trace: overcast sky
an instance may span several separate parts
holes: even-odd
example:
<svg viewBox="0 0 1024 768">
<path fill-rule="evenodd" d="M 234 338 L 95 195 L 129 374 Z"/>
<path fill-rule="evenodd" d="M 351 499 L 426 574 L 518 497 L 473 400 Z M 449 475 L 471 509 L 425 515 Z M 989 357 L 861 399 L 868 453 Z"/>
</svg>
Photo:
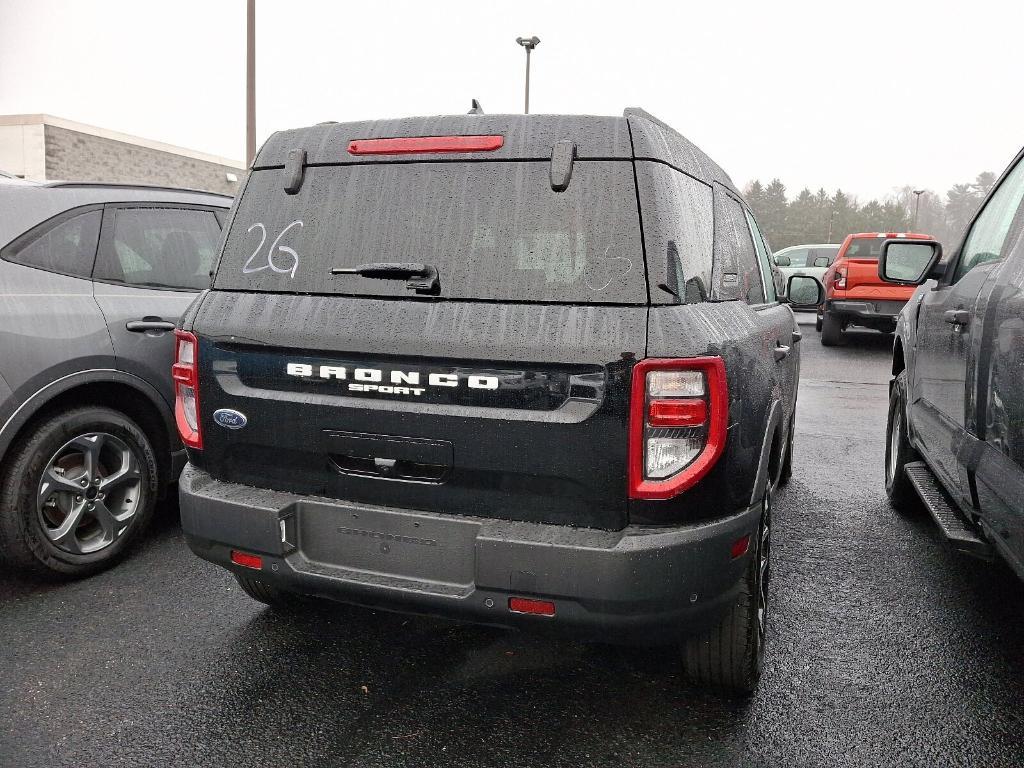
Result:
<svg viewBox="0 0 1024 768">
<path fill-rule="evenodd" d="M 257 141 L 275 130 L 322 121 L 465 112 L 475 96 L 490 113 L 522 110 L 524 54 L 514 37 L 537 35 L 543 40 L 533 56 L 531 107 L 534 112 L 620 114 L 624 106 L 641 106 L 665 120 L 708 152 L 741 186 L 753 178 L 781 178 L 793 194 L 803 186 L 845 189 L 864 200 L 908 183 L 941 191 L 984 170 L 1000 171 L 1024 143 L 1024 55 L 1021 50 L 1024 2 L 1013 0 L 945 3 L 940 0 L 835 1 L 813 0 L 670 2 L 448 2 L 257 0 Z M 0 114 L 42 112 L 237 159 L 244 155 L 245 0 L 0 0 Z"/>
</svg>

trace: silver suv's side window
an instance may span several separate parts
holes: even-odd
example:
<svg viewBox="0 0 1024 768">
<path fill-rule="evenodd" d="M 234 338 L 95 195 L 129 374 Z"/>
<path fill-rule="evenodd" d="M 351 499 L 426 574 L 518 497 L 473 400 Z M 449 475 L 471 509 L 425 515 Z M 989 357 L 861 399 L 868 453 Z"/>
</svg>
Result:
<svg viewBox="0 0 1024 768">
<path fill-rule="evenodd" d="M 194 290 L 200 290 L 209 286 L 209 274 L 220 236 L 220 227 L 212 211 L 198 209 L 125 207 L 113 209 L 112 233 L 108 236 L 105 232 L 94 275 L 97 279 L 142 286 Z"/>
<path fill-rule="evenodd" d="M 954 283 L 977 265 L 999 260 L 1013 220 L 1024 196 L 1024 159 L 1016 164 L 1016 166 L 1005 178 L 975 221 L 965 241 L 954 277 Z"/>
<path fill-rule="evenodd" d="M 51 227 L 45 228 L 41 235 L 17 241 L 4 251 L 4 258 L 12 262 L 53 272 L 89 278 L 95 257 L 102 212 L 97 209 L 75 215 Z"/>
</svg>

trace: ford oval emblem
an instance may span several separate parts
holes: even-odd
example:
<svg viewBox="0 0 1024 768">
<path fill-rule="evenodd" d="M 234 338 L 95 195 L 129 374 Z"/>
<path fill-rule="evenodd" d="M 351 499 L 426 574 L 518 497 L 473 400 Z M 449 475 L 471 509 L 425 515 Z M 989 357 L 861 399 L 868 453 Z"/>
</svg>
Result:
<svg viewBox="0 0 1024 768">
<path fill-rule="evenodd" d="M 231 409 L 217 409 L 213 415 L 213 420 L 219 425 L 228 429 L 240 429 L 246 426 L 247 422 L 247 417 L 241 412 Z"/>
</svg>

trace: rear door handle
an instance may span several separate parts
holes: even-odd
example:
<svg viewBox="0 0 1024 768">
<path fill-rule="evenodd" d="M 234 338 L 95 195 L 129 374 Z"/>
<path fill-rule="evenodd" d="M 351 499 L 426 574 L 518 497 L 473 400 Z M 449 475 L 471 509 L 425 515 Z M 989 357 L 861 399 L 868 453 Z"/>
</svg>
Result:
<svg viewBox="0 0 1024 768">
<path fill-rule="evenodd" d="M 955 326 L 966 326 L 970 320 L 970 311 L 959 309 L 957 310 L 949 310 L 944 313 L 944 321 Z"/>
<path fill-rule="evenodd" d="M 780 362 L 789 354 L 791 347 L 779 344 L 773 350 L 775 362 Z"/>
<path fill-rule="evenodd" d="M 149 332 L 162 332 L 173 331 L 176 327 L 175 323 L 154 318 L 145 318 L 141 320 L 127 321 L 126 326 L 127 331 L 140 333 Z"/>
</svg>

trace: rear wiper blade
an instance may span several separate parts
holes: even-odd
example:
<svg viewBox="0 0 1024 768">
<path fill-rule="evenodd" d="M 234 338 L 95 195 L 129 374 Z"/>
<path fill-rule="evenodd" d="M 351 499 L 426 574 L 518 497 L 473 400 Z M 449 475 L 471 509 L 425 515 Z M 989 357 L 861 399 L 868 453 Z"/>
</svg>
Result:
<svg viewBox="0 0 1024 768">
<path fill-rule="evenodd" d="M 360 264 L 353 267 L 336 267 L 331 269 L 331 275 L 352 274 L 367 278 L 375 279 L 408 280 L 406 287 L 419 294 L 438 295 L 440 291 L 438 270 L 434 266 L 422 263 L 390 262 Z"/>
</svg>

